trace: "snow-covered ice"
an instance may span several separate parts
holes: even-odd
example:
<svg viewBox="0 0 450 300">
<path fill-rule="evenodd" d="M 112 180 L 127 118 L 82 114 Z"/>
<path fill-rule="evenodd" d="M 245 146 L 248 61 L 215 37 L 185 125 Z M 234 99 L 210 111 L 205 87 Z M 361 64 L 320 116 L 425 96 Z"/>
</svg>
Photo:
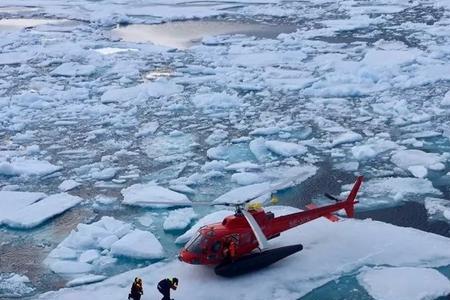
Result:
<svg viewBox="0 0 450 300">
<path fill-rule="evenodd" d="M 148 207 L 161 207 L 178 206 L 189 205 L 191 202 L 186 195 L 172 191 L 168 189 L 164 188 L 153 183 L 146 184 L 136 184 L 122 190 L 121 192 L 124 197 L 123 203 L 129 205 L 141 206 Z M 162 202 L 165 204 L 157 204 L 158 202 Z M 156 202 L 156 204 L 152 204 L 152 203 Z"/>
<path fill-rule="evenodd" d="M 24 275 L 22 275 L 11 273 L 0 273 L 0 297 L 11 298 L 19 298 L 25 296 L 33 291 L 35 289 L 29 285 L 30 281 L 28 277 Z"/>
<path fill-rule="evenodd" d="M 15 228 L 27 229 L 35 227 L 55 216 L 60 214 L 82 202 L 84 200 L 77 196 L 73 196 L 66 193 L 60 193 L 46 197 L 41 200 L 18 207 L 12 211 L 10 211 L 8 215 L 4 217 L 3 223 L 10 227 Z"/>
<path fill-rule="evenodd" d="M 158 263 L 144 268 L 134 270 L 108 279 L 101 283 L 73 289 L 65 289 L 40 296 L 46 299 L 72 299 L 72 297 L 81 297 L 94 296 L 99 299 L 120 299 L 128 293 L 128 286 L 135 276 L 140 276 L 148 287 L 158 283 L 162 274 L 172 274 L 178 277 L 183 286 L 175 292 L 177 299 L 207 298 L 213 293 L 217 299 L 227 299 L 242 296 L 242 286 L 249 286 L 255 282 L 265 282 L 256 289 L 246 289 L 245 299 L 271 299 L 277 290 L 296 291 L 297 298 L 329 281 L 337 278 L 344 274 L 353 272 L 367 265 L 389 265 L 402 268 L 412 265 L 419 267 L 437 267 L 450 264 L 450 257 L 447 250 L 450 245 L 447 238 L 410 228 L 397 227 L 389 224 L 370 220 L 345 220 L 335 223 L 322 218 L 289 231 L 270 242 L 274 247 L 300 242 L 305 246 L 304 250 L 285 259 L 264 270 L 248 275 L 226 280 L 213 274 L 213 269 L 205 267 L 185 264 L 176 260 L 169 262 Z M 274 214 L 279 215 L 299 211 L 295 209 L 284 207 L 273 207 Z M 157 297 L 157 291 L 150 290 L 145 294 L 151 297 Z M 208 281 L 208 286 L 199 290 L 198 285 Z M 228 293 L 223 294 L 223 288 L 226 281 Z M 218 219 L 220 212 L 216 212 L 211 219 Z M 404 249 L 416 249 L 420 247 L 420 251 L 404 251 Z M 284 280 L 277 280 L 282 273 Z M 297 272 L 300 268 L 309 272 Z M 323 257 L 328 257 L 324 265 Z M 333 255 L 329 255 L 331 249 L 333 249 Z"/>
<path fill-rule="evenodd" d="M 136 230 L 130 232 L 120 239 L 111 245 L 111 253 L 116 256 L 124 256 L 139 259 L 158 259 L 164 257 L 164 251 L 162 246 L 155 236 L 149 232 L 136 229 Z"/>
<path fill-rule="evenodd" d="M 375 300 L 420 300 L 435 299 L 441 296 L 446 296 L 450 294 L 450 280 L 436 270 L 428 268 L 400 267 L 393 268 L 386 267 L 384 268 L 376 268 L 363 271 L 358 277 L 360 283 Z"/>
<path fill-rule="evenodd" d="M 197 217 L 197 215 L 192 208 L 180 208 L 182 209 L 178 209 L 170 211 L 168 216 L 164 221 L 163 226 L 164 230 L 182 230 L 189 226 L 189 225 L 193 219 Z"/>
</svg>

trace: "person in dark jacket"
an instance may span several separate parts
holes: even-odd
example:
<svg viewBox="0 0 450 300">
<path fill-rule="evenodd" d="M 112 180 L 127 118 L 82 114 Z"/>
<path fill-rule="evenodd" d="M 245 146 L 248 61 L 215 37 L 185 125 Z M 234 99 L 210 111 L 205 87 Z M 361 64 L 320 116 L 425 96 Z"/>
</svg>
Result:
<svg viewBox="0 0 450 300">
<path fill-rule="evenodd" d="M 142 279 L 136 277 L 132 285 L 130 294 L 128 295 L 128 299 L 139 300 L 140 300 L 143 293 Z"/>
<path fill-rule="evenodd" d="M 163 296 L 162 300 L 171 300 L 170 295 L 170 289 L 176 290 L 178 285 L 178 279 L 174 277 L 175 278 L 169 279 L 167 278 L 160 281 L 157 286 L 158 290 Z"/>
</svg>

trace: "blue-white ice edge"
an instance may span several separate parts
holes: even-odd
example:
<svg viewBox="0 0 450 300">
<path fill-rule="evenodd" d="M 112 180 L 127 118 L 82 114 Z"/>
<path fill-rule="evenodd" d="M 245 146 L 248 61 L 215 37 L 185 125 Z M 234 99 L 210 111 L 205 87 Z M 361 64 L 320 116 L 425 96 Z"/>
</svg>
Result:
<svg viewBox="0 0 450 300">
<path fill-rule="evenodd" d="M 290 230 L 271 242 L 272 247 L 277 247 L 301 242 L 304 246 L 304 250 L 261 271 L 231 279 L 215 276 L 213 268 L 188 265 L 175 259 L 156 263 L 143 268 L 131 270 L 95 284 L 63 289 L 39 295 L 37 299 L 123 299 L 128 293 L 131 281 L 137 276 L 143 278 L 146 297 L 151 299 L 159 296 L 155 286 L 161 278 L 175 276 L 180 279 L 179 289 L 174 293 L 176 299 L 209 299 L 213 294 L 215 299 L 299 299 L 313 290 L 341 277 L 356 274 L 363 268 L 380 266 L 403 267 L 438 268 L 444 273 L 450 268 L 450 239 L 437 235 L 410 228 L 406 228 L 368 219 L 364 220 L 346 219 L 333 223 L 323 219 L 319 219 Z M 275 206 L 270 209 L 277 215 L 287 214 L 299 210 L 291 207 Z"/>
</svg>

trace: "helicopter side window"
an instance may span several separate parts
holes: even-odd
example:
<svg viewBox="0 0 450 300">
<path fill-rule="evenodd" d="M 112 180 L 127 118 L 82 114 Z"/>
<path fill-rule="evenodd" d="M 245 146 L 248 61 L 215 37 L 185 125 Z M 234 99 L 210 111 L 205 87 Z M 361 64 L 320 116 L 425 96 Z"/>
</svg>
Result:
<svg viewBox="0 0 450 300">
<path fill-rule="evenodd" d="M 200 254 L 202 253 L 202 248 L 201 246 L 203 239 L 202 235 L 199 233 L 189 241 L 186 245 L 186 250 L 193 253 Z"/>
<path fill-rule="evenodd" d="M 221 246 L 221 242 L 220 241 L 216 241 L 211 247 L 211 251 L 214 253 L 216 253 L 220 250 Z"/>
</svg>

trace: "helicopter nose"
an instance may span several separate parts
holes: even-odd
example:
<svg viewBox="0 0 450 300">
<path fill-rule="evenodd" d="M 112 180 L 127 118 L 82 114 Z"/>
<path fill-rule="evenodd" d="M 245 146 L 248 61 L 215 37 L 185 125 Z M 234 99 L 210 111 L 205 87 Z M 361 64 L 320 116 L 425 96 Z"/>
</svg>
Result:
<svg viewBox="0 0 450 300">
<path fill-rule="evenodd" d="M 186 250 L 187 249 L 183 249 L 179 252 L 181 253 L 178 255 L 179 260 L 190 264 L 201 264 L 201 261 L 198 255 L 195 254 Z"/>
</svg>

